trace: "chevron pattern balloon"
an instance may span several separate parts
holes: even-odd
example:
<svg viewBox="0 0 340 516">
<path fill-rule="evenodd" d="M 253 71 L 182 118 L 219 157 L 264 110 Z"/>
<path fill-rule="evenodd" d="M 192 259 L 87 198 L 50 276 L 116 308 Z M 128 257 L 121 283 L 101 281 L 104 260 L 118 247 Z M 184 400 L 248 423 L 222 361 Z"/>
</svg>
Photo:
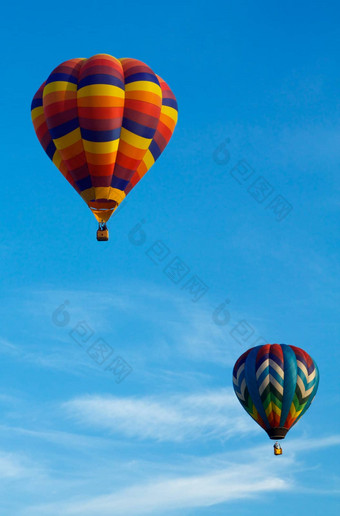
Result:
<svg viewBox="0 0 340 516">
<path fill-rule="evenodd" d="M 318 389 L 319 377 L 318 367 L 311 357 L 303 350 L 297 347 L 284 344 L 267 344 L 252 348 L 241 355 L 235 364 L 233 371 L 233 384 L 234 390 L 241 404 L 248 413 L 267 433 L 271 439 L 283 439 L 289 430 L 304 414 L 312 402 Z"/>
</svg>

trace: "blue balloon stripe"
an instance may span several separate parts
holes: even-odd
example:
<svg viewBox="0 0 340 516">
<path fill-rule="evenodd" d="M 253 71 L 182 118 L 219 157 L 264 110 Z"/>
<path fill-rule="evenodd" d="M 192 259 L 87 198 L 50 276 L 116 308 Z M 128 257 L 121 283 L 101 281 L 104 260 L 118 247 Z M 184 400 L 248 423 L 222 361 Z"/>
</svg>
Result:
<svg viewBox="0 0 340 516">
<path fill-rule="evenodd" d="M 129 183 L 129 181 L 121 179 L 113 175 L 111 183 L 111 187 L 119 189 L 119 190 L 124 191 L 127 186 Z"/>
<path fill-rule="evenodd" d="M 81 80 L 78 85 L 78 90 L 79 90 L 83 87 L 91 85 L 103 84 L 116 86 L 124 90 L 124 83 L 118 78 L 112 75 L 106 74 L 93 74 L 87 76 L 82 79 Z"/>
<path fill-rule="evenodd" d="M 284 385 L 284 380 L 281 376 L 274 368 L 270 366 L 270 368 L 269 372 L 274 379 L 282 386 Z"/>
<path fill-rule="evenodd" d="M 162 105 L 174 108 L 175 109 L 178 111 L 178 105 L 176 100 L 175 99 L 167 98 L 163 98 L 162 101 Z"/>
<path fill-rule="evenodd" d="M 37 107 L 41 107 L 43 105 L 43 101 L 42 97 L 37 97 L 39 98 L 34 98 L 32 101 L 31 106 L 31 110 L 32 110 Z"/>
<path fill-rule="evenodd" d="M 141 73 L 136 73 L 131 75 L 126 78 L 125 79 L 125 84 L 129 84 L 133 82 L 142 81 L 146 81 L 155 83 L 159 85 L 159 82 L 156 76 L 152 73 L 140 72 Z"/>
<path fill-rule="evenodd" d="M 313 389 L 309 397 L 308 401 L 297 420 L 300 419 L 307 410 L 311 404 L 313 400 L 318 389 L 319 381 L 319 371 L 316 363 L 314 362 L 315 367 L 316 371 L 315 384 Z"/>
<path fill-rule="evenodd" d="M 239 378 L 237 387 L 234 383 L 234 389 L 237 390 L 238 393 L 241 394 L 241 389 L 242 381 L 244 380 L 245 376 L 244 370 L 240 375 Z"/>
<path fill-rule="evenodd" d="M 53 128 L 49 128 L 49 132 L 53 140 L 57 139 L 64 136 L 79 127 L 79 123 L 78 118 L 74 118 L 70 120 Z"/>
<path fill-rule="evenodd" d="M 303 382 L 304 386 L 306 390 L 311 388 L 314 383 L 315 383 L 316 379 L 316 377 L 314 377 L 309 383 L 304 373 L 301 369 L 298 369 L 298 375 L 301 379 Z"/>
<path fill-rule="evenodd" d="M 283 426 L 288 416 L 293 399 L 295 394 L 295 390 L 297 377 L 297 368 L 296 357 L 294 351 L 287 345 L 281 343 L 281 348 L 283 352 L 284 366 L 284 393 L 282 403 L 281 416 L 280 421 L 280 425 Z"/>
<path fill-rule="evenodd" d="M 257 346 L 252 349 L 249 353 L 245 365 L 245 373 L 246 383 L 248 388 L 249 394 L 255 406 L 267 429 L 269 429 L 270 425 L 264 409 L 263 407 L 261 398 L 258 391 L 258 387 L 255 374 L 254 373 L 256 370 L 256 360 L 258 352 L 261 346 Z"/>
<path fill-rule="evenodd" d="M 152 139 L 155 133 L 156 129 L 150 128 L 124 117 L 123 120 L 122 127 L 137 135 L 148 139 Z"/>
<path fill-rule="evenodd" d="M 298 369 L 298 375 L 301 379 L 305 387 L 306 389 L 307 387 L 307 379 L 303 371 L 299 368 Z"/>
<path fill-rule="evenodd" d="M 296 357 L 296 359 L 304 364 L 307 370 L 308 370 L 308 366 L 307 362 L 305 358 L 302 354 L 299 353 Z"/>
<path fill-rule="evenodd" d="M 269 372 L 269 366 L 267 366 L 262 372 L 257 381 L 258 386 L 259 388 L 265 378 L 266 377 L 268 376 Z"/>
<path fill-rule="evenodd" d="M 50 142 L 47 147 L 45 151 L 48 156 L 52 161 L 56 150 L 56 149 L 55 145 L 53 141 L 50 141 Z"/>
<path fill-rule="evenodd" d="M 155 141 L 153 140 L 150 145 L 149 149 L 155 161 L 157 160 L 160 155 L 162 151 L 161 150 Z"/>
<path fill-rule="evenodd" d="M 84 178 L 79 180 L 75 182 L 78 187 L 79 187 L 80 191 L 82 191 L 92 187 L 92 185 L 91 176 L 89 175 Z"/>
<path fill-rule="evenodd" d="M 262 365 L 262 363 L 269 359 L 270 357 L 269 353 L 266 353 L 264 354 L 258 359 L 256 363 L 257 369 Z"/>
<path fill-rule="evenodd" d="M 83 139 L 88 141 L 95 142 L 106 142 L 113 141 L 119 139 L 121 130 L 121 128 L 120 127 L 115 129 L 103 131 L 90 130 L 82 128 L 81 129 L 81 135 Z"/>
<path fill-rule="evenodd" d="M 280 367 L 283 369 L 283 363 L 281 359 L 273 352 L 269 354 L 271 355 L 270 356 L 269 358 L 273 361 Z"/>
<path fill-rule="evenodd" d="M 73 75 L 65 73 L 52 73 L 48 78 L 46 82 L 46 84 L 53 83 L 51 82 L 56 82 L 60 81 L 74 83 L 72 84 L 77 84 L 78 82 L 78 78 Z"/>
</svg>

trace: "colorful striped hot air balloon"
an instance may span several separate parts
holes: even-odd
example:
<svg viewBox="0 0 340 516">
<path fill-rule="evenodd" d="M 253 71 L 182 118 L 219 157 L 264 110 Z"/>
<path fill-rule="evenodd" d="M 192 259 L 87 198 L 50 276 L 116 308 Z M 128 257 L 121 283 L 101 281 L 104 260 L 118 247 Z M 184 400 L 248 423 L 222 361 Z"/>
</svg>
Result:
<svg viewBox="0 0 340 516">
<path fill-rule="evenodd" d="M 108 240 L 106 223 L 116 208 L 155 162 L 170 140 L 177 121 L 177 102 L 168 85 L 145 64 L 135 59 L 117 59 L 107 54 L 99 54 L 87 59 L 74 59 L 64 62 L 53 71 L 34 96 L 31 108 L 33 124 L 38 138 L 48 156 L 89 206 L 100 225 L 97 239 Z"/>
<path fill-rule="evenodd" d="M 233 371 L 233 384 L 235 392 L 241 404 L 248 413 L 267 433 L 271 439 L 284 439 L 288 431 L 301 417 L 309 407 L 318 389 L 319 375 L 317 365 L 305 351 L 297 347 L 283 344 L 268 344 L 252 348 L 242 354 L 235 364 Z"/>
</svg>

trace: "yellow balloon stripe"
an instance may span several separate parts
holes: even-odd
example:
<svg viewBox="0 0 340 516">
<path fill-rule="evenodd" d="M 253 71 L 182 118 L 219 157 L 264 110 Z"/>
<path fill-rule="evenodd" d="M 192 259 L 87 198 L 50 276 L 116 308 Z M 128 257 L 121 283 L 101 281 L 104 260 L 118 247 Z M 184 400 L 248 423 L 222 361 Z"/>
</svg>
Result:
<svg viewBox="0 0 340 516">
<path fill-rule="evenodd" d="M 61 91 L 63 92 L 67 91 L 76 92 L 77 90 L 77 84 L 71 83 L 72 82 L 60 81 L 55 81 L 46 85 L 44 89 L 44 97 L 49 94 L 52 93 Z"/>
<path fill-rule="evenodd" d="M 55 165 L 59 170 L 62 164 L 62 158 L 57 148 L 53 156 L 52 160 Z"/>
<path fill-rule="evenodd" d="M 99 84 L 95 84 L 93 85 L 85 86 L 79 89 L 77 94 L 77 98 L 80 99 L 86 97 L 97 97 L 100 104 L 100 97 L 111 97 L 120 99 L 124 99 L 125 95 L 124 91 L 120 88 L 113 85 Z"/>
<path fill-rule="evenodd" d="M 80 140 L 81 140 L 81 135 L 80 128 L 77 128 L 72 131 L 64 136 L 61 137 L 54 140 L 53 140 L 58 150 L 62 150 L 72 145 Z"/>
<path fill-rule="evenodd" d="M 43 116 L 44 118 L 44 110 L 43 106 L 39 106 L 39 107 L 34 108 L 31 112 L 32 121 L 34 122 L 39 116 Z M 40 125 L 39 123 L 38 125 Z"/>
<path fill-rule="evenodd" d="M 95 154 L 110 154 L 117 151 L 119 144 L 119 139 L 107 142 L 96 142 L 84 140 L 83 141 L 84 150 L 88 153 Z"/>
<path fill-rule="evenodd" d="M 154 158 L 152 154 L 149 149 L 148 149 L 145 155 L 144 154 L 143 162 L 147 169 L 148 171 L 151 167 L 155 162 Z"/>
<path fill-rule="evenodd" d="M 138 149 L 145 150 L 145 152 L 148 148 L 152 140 L 138 135 L 122 127 L 121 132 L 121 140 Z"/>
<path fill-rule="evenodd" d="M 143 92 L 149 92 L 154 94 L 161 98 L 162 98 L 162 94 L 161 89 L 159 85 L 153 82 L 145 81 L 134 81 L 136 82 L 132 82 L 125 85 L 125 90 L 127 97 L 129 96 L 130 92 L 134 92 L 138 91 Z"/>
<path fill-rule="evenodd" d="M 89 203 L 93 200 L 102 199 L 112 200 L 118 203 L 125 199 L 125 193 L 118 189 L 110 187 L 92 187 L 81 192 L 81 196 L 85 201 L 85 202 Z"/>
<path fill-rule="evenodd" d="M 164 115 L 170 118 L 176 125 L 178 118 L 178 111 L 175 109 L 169 106 L 162 106 L 162 115 Z"/>
</svg>

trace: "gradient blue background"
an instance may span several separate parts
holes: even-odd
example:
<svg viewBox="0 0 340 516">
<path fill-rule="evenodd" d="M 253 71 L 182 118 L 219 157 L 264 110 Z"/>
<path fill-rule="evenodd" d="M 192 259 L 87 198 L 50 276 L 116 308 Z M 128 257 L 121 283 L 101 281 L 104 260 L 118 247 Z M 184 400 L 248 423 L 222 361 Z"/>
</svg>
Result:
<svg viewBox="0 0 340 516">
<path fill-rule="evenodd" d="M 249 1 L 227 2 L 96 2 L 20 3 L 2 8 L 1 35 L 3 49 L 1 91 L 2 240 L 0 245 L 2 272 L 1 332 L 0 515 L 136 515 L 140 514 L 217 515 L 231 512 L 239 515 L 290 514 L 336 515 L 339 510 L 339 340 L 338 312 L 339 298 L 339 3 L 286 2 L 284 6 L 265 1 L 254 3 Z M 134 57 L 144 61 L 171 86 L 179 103 L 179 122 L 168 148 L 110 221 L 110 242 L 97 243 L 95 218 L 43 152 L 34 132 L 30 117 L 31 98 L 53 68 L 65 60 L 104 52 L 119 57 Z M 241 353 L 261 340 L 302 346 L 317 361 L 321 377 L 319 391 L 312 407 L 284 442 L 284 456 L 274 458 L 270 441 L 234 399 L 231 384 L 232 365 Z M 131 365 L 133 372 L 121 383 L 71 338 L 70 332 L 81 320 Z M 274 190 L 267 200 L 257 203 L 248 190 L 254 179 L 264 177 Z M 177 256 L 188 269 L 186 277 L 176 285 L 163 269 Z M 279 194 L 293 207 L 281 222 L 267 205 Z M 241 186 L 230 172 L 243 159 L 254 171 L 251 178 Z M 185 283 L 196 275 L 209 290 L 195 303 Z M 149 258 L 156 240 L 169 254 L 158 264 Z M 54 312 L 67 299 L 68 325 L 59 326 Z M 228 299 L 226 318 L 216 319 L 215 309 Z M 141 246 L 133 228 L 143 220 Z M 222 156 L 215 151 L 226 143 Z"/>
</svg>

